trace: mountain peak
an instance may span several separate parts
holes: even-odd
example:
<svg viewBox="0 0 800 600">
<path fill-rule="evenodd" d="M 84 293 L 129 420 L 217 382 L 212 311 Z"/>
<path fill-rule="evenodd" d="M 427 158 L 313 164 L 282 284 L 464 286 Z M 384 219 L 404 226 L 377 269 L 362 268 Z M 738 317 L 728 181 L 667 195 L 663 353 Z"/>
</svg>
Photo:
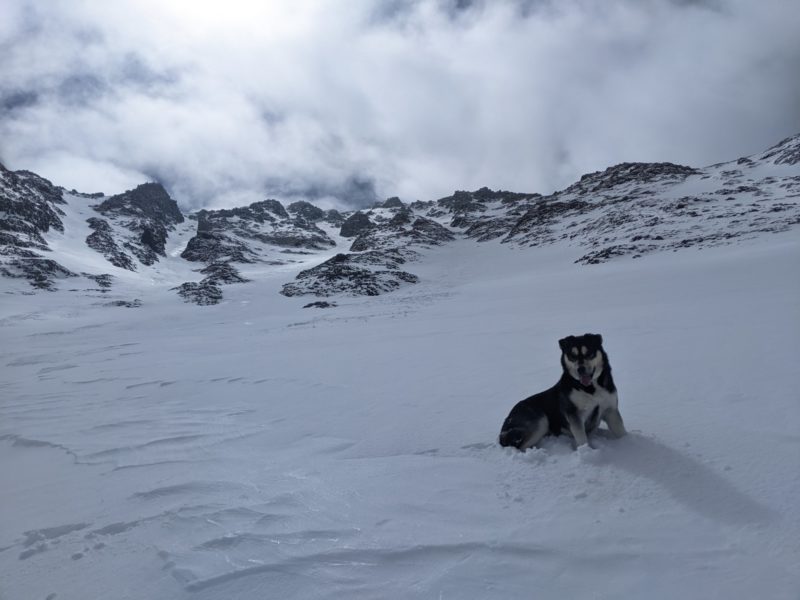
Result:
<svg viewBox="0 0 800 600">
<path fill-rule="evenodd" d="M 800 163 L 800 133 L 786 138 L 777 144 L 771 147 L 758 157 L 763 160 L 769 160 L 776 164 L 781 164 L 794 165 Z"/>
<path fill-rule="evenodd" d="M 183 222 L 184 218 L 177 204 L 169 195 L 161 183 L 149 182 L 140 185 L 133 189 L 111 197 L 100 203 L 95 209 L 102 214 L 113 213 L 129 216 L 142 217 L 165 222 L 165 224 L 174 224 Z"/>
</svg>

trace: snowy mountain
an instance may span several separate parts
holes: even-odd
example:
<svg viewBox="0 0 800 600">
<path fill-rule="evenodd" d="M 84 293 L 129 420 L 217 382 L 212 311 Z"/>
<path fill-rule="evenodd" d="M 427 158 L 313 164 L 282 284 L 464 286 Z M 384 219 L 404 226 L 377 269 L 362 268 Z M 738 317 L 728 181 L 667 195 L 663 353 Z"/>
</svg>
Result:
<svg viewBox="0 0 800 600">
<path fill-rule="evenodd" d="M 667 164 L 623 164 L 591 175 L 552 195 L 481 190 L 410 204 L 394 198 L 372 208 L 339 214 L 302 202 L 286 206 L 267 200 L 248 207 L 183 214 L 161 186 L 151 183 L 113 197 L 64 190 L 29 172 L 0 169 L 0 370 L 0 597 L 4 600 L 95 598 L 158 600 L 317 599 L 698 598 L 796 600 L 800 586 L 800 432 L 795 351 L 800 330 L 800 135 L 757 155 L 704 169 Z M 501 423 L 516 402 L 555 383 L 560 375 L 558 338 L 586 332 L 603 333 L 629 435 L 617 440 L 599 433 L 577 452 L 565 437 L 548 439 L 524 454 L 496 444 Z"/>
<path fill-rule="evenodd" d="M 658 251 L 718 246 L 772 232 L 784 232 L 800 222 L 800 209 L 796 200 L 800 192 L 800 138 L 797 134 L 758 155 L 700 169 L 667 163 L 625 163 L 585 176 L 571 186 L 547 196 L 496 191 L 483 188 L 474 192 L 459 191 L 440 200 L 405 204 L 397 197 L 371 209 L 347 213 L 324 211 L 305 201 L 285 207 L 277 200 L 266 200 L 241 208 L 200 211 L 185 217 L 161 185 L 152 182 L 112 197 L 66 191 L 27 171 L 11 172 L 0 166 L 0 208 L 3 212 L 0 273 L 6 277 L 26 279 L 33 288 L 52 290 L 69 278 L 72 289 L 95 291 L 98 284 L 108 293 L 122 270 L 140 272 L 148 288 L 155 277 L 187 300 L 208 306 L 224 299 L 222 285 L 252 281 L 265 266 L 310 265 L 282 288 L 286 296 L 377 295 L 419 281 L 411 265 L 419 259 L 416 249 L 438 246 L 463 238 L 484 242 L 495 239 L 509 244 L 530 247 L 564 242 L 583 250 L 576 262 L 593 265 L 617 257 L 638 257 Z M 259 265 L 242 274 L 236 265 Z M 188 281 L 169 280 L 169 274 L 182 274 Z"/>
</svg>

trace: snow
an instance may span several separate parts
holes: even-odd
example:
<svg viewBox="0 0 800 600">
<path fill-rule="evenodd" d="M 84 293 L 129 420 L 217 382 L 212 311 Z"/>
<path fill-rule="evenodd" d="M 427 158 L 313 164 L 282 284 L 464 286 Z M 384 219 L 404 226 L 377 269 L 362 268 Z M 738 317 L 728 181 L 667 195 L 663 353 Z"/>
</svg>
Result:
<svg viewBox="0 0 800 600">
<path fill-rule="evenodd" d="M 69 292 L 0 295 L 0 504 L 0 596 L 5 600 L 44 598 L 216 599 L 283 598 L 744 598 L 796 599 L 800 593 L 800 411 L 798 407 L 796 349 L 800 325 L 800 240 L 795 230 L 719 248 L 667 252 L 591 266 L 572 264 L 583 250 L 561 244 L 532 249 L 463 240 L 426 250 L 414 268 L 422 283 L 376 298 L 337 298 L 336 309 L 302 309 L 308 298 L 283 298 L 278 291 L 305 263 L 266 268 L 253 283 L 226 286 L 224 303 L 204 308 L 186 304 L 152 278 L 177 267 L 168 258 L 135 274 L 104 266 L 122 278 L 102 300 L 142 298 L 141 309 L 111 308 Z M 552 439 L 524 454 L 496 445 L 501 422 L 517 400 L 553 384 L 560 374 L 557 339 L 586 332 L 602 332 L 620 392 L 620 409 L 630 434 L 619 441 L 595 435 L 592 449 L 573 450 L 566 439 Z"/>
</svg>

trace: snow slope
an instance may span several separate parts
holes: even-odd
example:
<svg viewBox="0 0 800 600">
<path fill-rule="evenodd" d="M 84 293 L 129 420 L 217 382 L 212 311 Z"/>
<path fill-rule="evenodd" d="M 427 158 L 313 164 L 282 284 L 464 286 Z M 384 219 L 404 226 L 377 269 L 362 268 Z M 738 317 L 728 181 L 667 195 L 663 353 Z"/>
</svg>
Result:
<svg viewBox="0 0 800 600">
<path fill-rule="evenodd" d="M 796 599 L 800 594 L 800 409 L 798 405 L 796 351 L 800 322 L 800 240 L 795 229 L 719 248 L 689 249 L 588 266 L 573 264 L 584 250 L 559 243 L 535 249 L 461 239 L 426 251 L 415 268 L 420 284 L 378 297 L 338 299 L 336 309 L 301 309 L 308 299 L 283 297 L 277 292 L 304 264 L 265 270 L 253 283 L 228 285 L 221 305 L 187 306 L 168 289 L 146 282 L 147 272 L 125 274 L 103 301 L 134 294 L 144 301 L 135 311 L 99 305 L 66 291 L 32 295 L 4 294 L 0 303 L 0 597 L 4 600 L 334 598 L 744 598 Z M 563 438 L 523 454 L 495 444 L 501 422 L 516 401 L 555 382 L 559 374 L 557 339 L 589 331 L 603 333 L 620 392 L 620 407 L 630 434 L 621 440 L 593 437 L 594 448 L 574 452 Z"/>
</svg>

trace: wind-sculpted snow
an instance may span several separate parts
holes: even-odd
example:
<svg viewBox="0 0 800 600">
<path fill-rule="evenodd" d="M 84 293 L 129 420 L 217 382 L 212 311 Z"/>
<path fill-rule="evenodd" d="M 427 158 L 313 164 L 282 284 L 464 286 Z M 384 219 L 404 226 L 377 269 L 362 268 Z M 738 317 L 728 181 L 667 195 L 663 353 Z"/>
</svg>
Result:
<svg viewBox="0 0 800 600">
<path fill-rule="evenodd" d="M 248 277 L 251 283 L 225 285 L 225 300 L 213 307 L 185 306 L 173 291 L 137 283 L 152 266 L 133 272 L 116 268 L 110 293 L 90 300 L 67 291 L 3 296 L 0 312 L 0 596 L 14 599 L 129 598 L 155 600 L 531 598 L 671 599 L 698 598 L 794 600 L 800 587 L 798 413 L 794 394 L 798 279 L 792 276 L 800 258 L 799 238 L 791 231 L 741 240 L 735 245 L 585 266 L 573 262 L 580 250 L 562 242 L 537 247 L 460 239 L 416 251 L 413 261 L 396 249 L 351 253 L 352 265 L 376 267 L 392 256 L 395 269 L 413 268 L 421 281 L 378 296 L 340 296 L 324 308 L 278 293 L 295 264 L 270 277 L 253 276 L 269 265 L 209 265 L 206 273 L 176 272 L 181 277 Z M 589 330 L 603 333 L 629 435 L 613 440 L 601 430 L 577 452 L 567 438 L 550 438 L 526 453 L 500 448 L 496 440 L 503 418 L 518 400 L 552 385 L 560 374 L 558 338 Z M 193 234 L 188 224 L 175 235 Z"/>
</svg>

